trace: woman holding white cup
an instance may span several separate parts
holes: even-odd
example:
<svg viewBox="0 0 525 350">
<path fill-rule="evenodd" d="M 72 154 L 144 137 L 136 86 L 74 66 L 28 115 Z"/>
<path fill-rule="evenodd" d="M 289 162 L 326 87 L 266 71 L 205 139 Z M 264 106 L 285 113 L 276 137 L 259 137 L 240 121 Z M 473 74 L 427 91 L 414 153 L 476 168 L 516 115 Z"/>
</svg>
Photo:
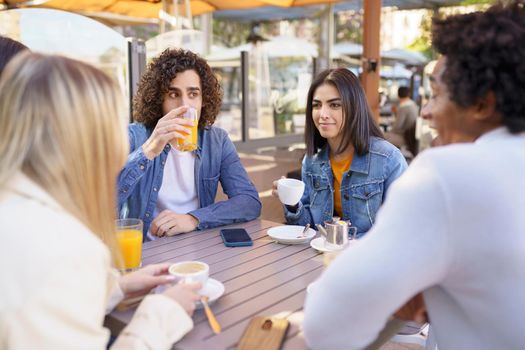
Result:
<svg viewBox="0 0 525 350">
<path fill-rule="evenodd" d="M 290 179 L 274 181 L 272 194 L 281 199 L 284 205 L 284 212 L 287 223 L 296 225 L 321 224 L 337 216 L 352 223 L 357 229 L 357 235 L 361 236 L 368 231 L 374 222 L 376 214 L 385 197 L 387 191 L 392 182 L 406 169 L 407 164 L 401 153 L 396 147 L 384 140 L 383 134 L 373 119 L 366 97 L 357 77 L 346 68 L 326 70 L 320 73 L 313 82 L 308 93 L 306 111 L 305 140 L 307 151 L 302 163 L 302 180 L 304 184 L 304 193 L 293 202 L 283 201 L 283 197 L 290 187 Z M 299 185 L 294 193 L 298 193 Z"/>
<path fill-rule="evenodd" d="M 201 284 L 180 284 L 167 288 L 163 293 L 147 295 L 154 287 L 173 283 L 174 279 L 168 272 L 169 264 L 150 265 L 122 277 L 114 268 L 120 254 L 117 248 L 115 219 L 116 177 L 127 156 L 127 143 L 122 95 L 114 81 L 93 66 L 63 57 L 26 53 L 17 55 L 6 67 L 0 78 L 0 216 L 3 242 L 0 246 L 0 256 L 8 263 L 0 264 L 0 289 L 4 292 L 0 301 L 0 332 L 2 336 L 2 349 L 106 349 L 110 332 L 103 327 L 104 315 L 122 300 L 146 295 L 130 320 L 110 349 L 167 349 L 193 328 L 192 314 Z"/>
</svg>

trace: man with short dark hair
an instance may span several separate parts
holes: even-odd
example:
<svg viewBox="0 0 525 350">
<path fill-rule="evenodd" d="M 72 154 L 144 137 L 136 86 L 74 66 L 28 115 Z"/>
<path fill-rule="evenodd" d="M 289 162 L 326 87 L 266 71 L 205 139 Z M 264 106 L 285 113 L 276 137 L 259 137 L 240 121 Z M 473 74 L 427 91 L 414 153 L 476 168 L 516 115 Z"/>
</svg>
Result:
<svg viewBox="0 0 525 350">
<path fill-rule="evenodd" d="M 416 295 L 422 294 L 439 349 L 523 349 L 525 344 L 525 202 L 525 188 L 523 184 L 525 167 L 525 0 L 496 4 L 485 12 L 478 12 L 433 20 L 433 46 L 442 54 L 431 77 L 433 95 L 422 112 L 432 119 L 443 146 L 427 150 L 415 159 L 405 173 L 393 184 L 372 228 L 364 238 L 339 255 L 315 284 L 305 303 L 304 334 L 311 349 L 363 349 L 375 339 L 389 317 Z M 416 301 L 411 318 L 418 315 L 422 301 Z"/>
<path fill-rule="evenodd" d="M 414 135 L 410 135 L 415 137 L 415 126 L 419 111 L 417 104 L 409 96 L 410 91 L 408 87 L 402 86 L 398 88 L 398 95 L 399 101 L 397 107 L 393 105 L 393 111 L 395 115 L 395 120 L 390 130 L 385 133 L 385 138 L 390 142 L 399 148 L 406 146 L 410 142 L 407 142 L 406 137 L 407 132 L 413 131 Z"/>
</svg>

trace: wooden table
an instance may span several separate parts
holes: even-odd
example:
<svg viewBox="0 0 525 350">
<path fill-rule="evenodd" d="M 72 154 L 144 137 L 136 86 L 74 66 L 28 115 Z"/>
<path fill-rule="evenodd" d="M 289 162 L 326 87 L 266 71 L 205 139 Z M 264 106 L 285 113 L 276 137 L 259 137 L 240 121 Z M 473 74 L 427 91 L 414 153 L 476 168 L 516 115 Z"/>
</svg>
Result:
<svg viewBox="0 0 525 350">
<path fill-rule="evenodd" d="M 143 264 L 197 260 L 205 262 L 210 265 L 210 277 L 223 282 L 226 292 L 211 307 L 222 327 L 222 333 L 218 335 L 212 333 L 203 310 L 197 310 L 193 317 L 195 328 L 175 345 L 175 349 L 233 349 L 240 339 L 248 323 L 254 316 L 261 315 L 266 316 L 277 315 L 290 321 L 290 327 L 282 349 L 307 349 L 300 331 L 302 312 L 307 286 L 319 276 L 323 269 L 322 256 L 307 244 L 299 245 L 284 245 L 273 242 L 266 234 L 267 229 L 281 224 L 264 220 L 256 220 L 247 223 L 231 225 L 226 227 L 231 228 L 241 227 L 247 230 L 254 242 L 253 246 L 229 248 L 224 246 L 219 233 L 221 228 L 192 232 L 145 243 L 143 249 Z M 112 312 L 106 319 L 106 324 L 115 335 L 131 320 L 134 310 Z"/>
</svg>

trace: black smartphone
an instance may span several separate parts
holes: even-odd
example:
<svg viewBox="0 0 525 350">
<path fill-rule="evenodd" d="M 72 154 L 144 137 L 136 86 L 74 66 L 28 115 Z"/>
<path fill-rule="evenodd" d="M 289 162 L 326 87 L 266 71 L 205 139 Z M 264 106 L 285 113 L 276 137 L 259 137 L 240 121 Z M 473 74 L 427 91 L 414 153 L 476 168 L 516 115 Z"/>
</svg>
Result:
<svg viewBox="0 0 525 350">
<path fill-rule="evenodd" d="M 251 246 L 253 245 L 253 241 L 248 234 L 245 229 L 221 229 L 220 234 L 223 240 L 224 244 L 228 247 Z"/>
</svg>

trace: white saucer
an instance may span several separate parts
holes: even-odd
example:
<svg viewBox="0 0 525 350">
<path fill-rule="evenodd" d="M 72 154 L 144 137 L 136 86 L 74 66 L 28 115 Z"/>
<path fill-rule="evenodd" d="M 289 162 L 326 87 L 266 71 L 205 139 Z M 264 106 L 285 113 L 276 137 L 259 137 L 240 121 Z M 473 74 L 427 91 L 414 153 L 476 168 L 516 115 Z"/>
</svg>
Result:
<svg viewBox="0 0 525 350">
<path fill-rule="evenodd" d="M 316 283 L 317 285 L 318 280 L 314 280 L 316 281 L 312 282 L 309 284 L 308 285 L 306 289 L 307 294 L 311 294 L 313 289 L 317 288 L 316 287 Z"/>
<path fill-rule="evenodd" d="M 205 296 L 204 295 L 208 296 L 208 304 L 211 304 L 223 295 L 225 291 L 225 287 L 221 282 L 217 280 L 212 278 L 208 278 L 206 285 L 198 294 Z M 200 301 L 196 301 L 196 308 L 198 309 L 203 307 Z"/>
<path fill-rule="evenodd" d="M 199 291 L 199 294 L 203 296 L 205 295 L 208 296 L 208 304 L 211 304 L 223 295 L 225 291 L 225 287 L 221 282 L 217 280 L 209 277 L 206 283 L 206 286 Z M 155 293 L 161 293 L 169 286 L 161 285 L 156 287 Z M 199 309 L 203 307 L 200 301 L 196 301 L 196 308 Z"/>
<path fill-rule="evenodd" d="M 325 240 L 323 237 L 319 237 L 310 241 L 310 246 L 316 250 L 324 253 L 325 252 L 332 252 L 339 251 L 347 247 L 349 245 L 348 244 L 343 247 L 334 249 L 335 248 L 329 248 L 325 246 Z"/>
<path fill-rule="evenodd" d="M 312 239 L 315 235 L 316 231 L 311 228 L 307 230 L 305 237 L 301 237 L 305 226 L 291 225 L 285 225 L 271 228 L 267 231 L 268 236 L 270 236 L 274 240 L 280 243 L 287 244 L 302 244 L 306 243 Z"/>
</svg>

